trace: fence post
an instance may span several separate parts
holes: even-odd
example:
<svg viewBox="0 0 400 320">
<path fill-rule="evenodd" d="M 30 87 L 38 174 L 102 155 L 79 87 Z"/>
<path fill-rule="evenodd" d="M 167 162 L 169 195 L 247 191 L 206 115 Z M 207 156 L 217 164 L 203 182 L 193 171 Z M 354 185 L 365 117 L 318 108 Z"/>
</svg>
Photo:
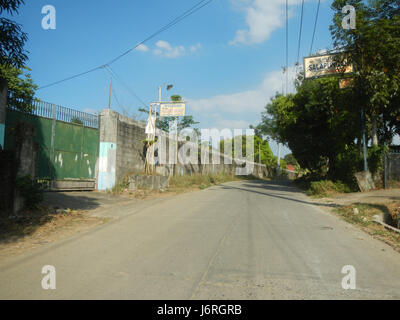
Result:
<svg viewBox="0 0 400 320">
<path fill-rule="evenodd" d="M 55 104 L 52 104 L 52 127 L 51 138 L 50 157 L 50 162 L 49 160 L 50 168 L 50 174 L 51 172 L 50 181 L 50 185 L 51 187 L 55 176 L 55 168 L 54 164 L 55 158 L 54 160 L 55 154 L 55 141 L 56 127 L 57 107 Z"/>
</svg>

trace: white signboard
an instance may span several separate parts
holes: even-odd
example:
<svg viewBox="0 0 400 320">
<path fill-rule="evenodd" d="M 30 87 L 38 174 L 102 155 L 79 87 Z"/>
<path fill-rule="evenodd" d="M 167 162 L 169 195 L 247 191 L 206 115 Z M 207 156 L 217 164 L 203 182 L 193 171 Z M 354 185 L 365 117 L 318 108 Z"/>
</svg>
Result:
<svg viewBox="0 0 400 320">
<path fill-rule="evenodd" d="M 160 116 L 163 117 L 174 117 L 185 116 L 185 103 L 163 103 L 161 104 L 160 105 Z"/>
<path fill-rule="evenodd" d="M 153 117 L 150 113 L 148 120 L 145 130 L 146 135 L 147 134 L 154 135 L 155 133 L 155 117 Z"/>
<path fill-rule="evenodd" d="M 308 57 L 304 58 L 304 62 L 305 78 L 309 78 L 325 76 L 337 74 L 349 73 L 353 73 L 353 65 L 349 63 L 345 59 L 341 64 L 334 60 L 335 55 L 325 55 L 321 56 Z"/>
</svg>

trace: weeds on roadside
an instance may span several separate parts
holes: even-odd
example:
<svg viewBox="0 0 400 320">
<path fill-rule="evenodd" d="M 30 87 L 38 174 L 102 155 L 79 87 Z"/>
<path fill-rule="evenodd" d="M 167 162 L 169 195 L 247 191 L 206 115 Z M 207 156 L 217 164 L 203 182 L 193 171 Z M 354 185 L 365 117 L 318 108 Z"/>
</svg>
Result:
<svg viewBox="0 0 400 320">
<path fill-rule="evenodd" d="M 128 189 L 129 185 L 129 180 L 128 176 L 126 176 L 117 183 L 109 192 L 113 194 L 119 194 Z"/>
<path fill-rule="evenodd" d="M 221 173 L 211 174 L 212 173 L 205 175 L 197 174 L 193 175 L 175 176 L 171 177 L 169 183 L 169 189 L 170 191 L 188 188 L 197 187 L 200 189 L 205 189 L 213 185 L 215 185 L 230 181 L 246 180 L 255 178 L 252 176 L 237 176 L 225 173 Z"/>
<path fill-rule="evenodd" d="M 399 206 L 399 202 L 394 202 L 387 205 L 377 204 L 358 203 L 334 209 L 334 212 L 348 222 L 360 226 L 365 231 L 376 238 L 390 245 L 396 250 L 400 252 L 400 235 L 397 233 L 387 229 L 381 225 L 374 222 L 374 216 L 377 215 L 384 216 L 385 214 L 389 214 L 395 222 L 396 213 L 394 212 Z"/>
</svg>

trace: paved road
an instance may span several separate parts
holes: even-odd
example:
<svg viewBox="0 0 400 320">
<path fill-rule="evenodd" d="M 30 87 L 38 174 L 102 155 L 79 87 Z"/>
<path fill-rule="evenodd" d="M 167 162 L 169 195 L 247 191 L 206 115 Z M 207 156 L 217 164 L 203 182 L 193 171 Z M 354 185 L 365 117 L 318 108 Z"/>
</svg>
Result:
<svg viewBox="0 0 400 320">
<path fill-rule="evenodd" d="M 0 298 L 43 299 L 283 299 L 367 299 L 400 298 L 400 255 L 385 244 L 373 239 L 354 227 L 323 211 L 292 187 L 271 182 L 245 181 L 228 183 L 205 190 L 137 205 L 116 207 L 108 213 L 117 216 L 116 220 L 89 232 L 48 246 L 14 259 L 0 262 Z M 56 267 L 56 290 L 42 290 L 41 285 L 43 265 L 52 265 Z M 346 265 L 353 265 L 356 269 L 356 290 L 343 290 L 341 268 Z"/>
</svg>

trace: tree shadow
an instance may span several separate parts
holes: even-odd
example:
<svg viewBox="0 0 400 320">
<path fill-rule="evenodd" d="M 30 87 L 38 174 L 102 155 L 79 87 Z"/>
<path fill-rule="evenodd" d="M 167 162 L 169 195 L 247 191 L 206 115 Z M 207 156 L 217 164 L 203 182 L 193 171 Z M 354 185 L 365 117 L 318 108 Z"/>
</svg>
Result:
<svg viewBox="0 0 400 320">
<path fill-rule="evenodd" d="M 50 222 L 58 217 L 68 217 L 74 214 L 72 210 L 94 210 L 100 206 L 99 200 L 90 196 L 79 196 L 56 192 L 47 192 L 42 205 L 36 209 L 25 209 L 16 215 L 6 216 L 4 215 L 0 217 L 0 244 L 12 243 L 24 238 L 33 234 L 41 227 L 48 224 L 51 229 Z"/>
<path fill-rule="evenodd" d="M 44 196 L 44 203 L 50 206 L 55 209 L 60 209 L 83 210 L 94 210 L 100 206 L 100 198 L 96 197 L 96 193 L 81 191 L 83 192 L 72 192 L 68 193 L 64 192 L 46 192 Z"/>
<path fill-rule="evenodd" d="M 303 204 L 315 206 L 335 208 L 342 207 L 336 204 L 318 203 L 310 201 L 303 200 L 278 193 L 272 193 L 272 191 L 284 192 L 288 192 L 300 194 L 303 194 L 303 192 L 297 188 L 293 186 L 291 182 L 285 181 L 271 181 L 253 180 L 249 180 L 243 185 L 248 188 L 237 187 L 232 185 L 223 185 L 220 187 L 224 189 L 239 190 L 252 193 L 259 194 L 265 196 L 282 199 Z M 254 190 L 254 188 L 265 190 L 265 193 L 260 190 Z"/>
</svg>

